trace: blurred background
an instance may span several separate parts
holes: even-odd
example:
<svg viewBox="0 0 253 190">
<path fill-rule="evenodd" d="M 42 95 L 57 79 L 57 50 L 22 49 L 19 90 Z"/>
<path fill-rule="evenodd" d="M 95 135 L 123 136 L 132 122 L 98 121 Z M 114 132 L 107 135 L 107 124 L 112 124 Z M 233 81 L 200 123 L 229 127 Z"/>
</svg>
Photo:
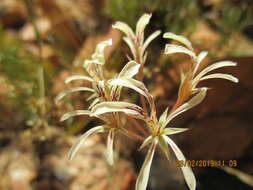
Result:
<svg viewBox="0 0 253 190">
<path fill-rule="evenodd" d="M 188 160 L 224 160 L 227 167 L 193 167 L 197 180 L 197 190 L 248 190 L 253 189 L 253 42 L 253 0 L 95 0 L 0 0 L 0 190 L 134 190 L 135 180 L 144 158 L 145 151 L 138 152 L 139 143 L 119 136 L 115 146 L 117 161 L 115 166 L 109 167 L 104 158 L 106 148 L 105 143 L 105 136 L 92 136 L 82 147 L 73 161 L 67 161 L 67 152 L 78 136 L 95 125 L 96 121 L 87 117 L 78 117 L 60 124 L 59 120 L 60 116 L 70 110 L 87 108 L 86 93 L 74 94 L 65 99 L 62 104 L 55 106 L 54 97 L 61 91 L 72 86 L 86 85 L 78 82 L 67 86 L 63 81 L 72 74 L 85 74 L 82 64 L 85 59 L 89 58 L 98 42 L 109 38 L 113 38 L 113 44 L 107 52 L 108 59 L 106 66 L 108 72 L 113 74 L 123 67 L 127 60 L 125 55 L 130 53 L 127 47 L 123 42 L 121 33 L 110 27 L 117 20 L 123 21 L 134 27 L 139 17 L 144 13 L 152 13 L 152 19 L 146 30 L 146 36 L 157 29 L 187 36 L 192 41 L 197 53 L 204 49 L 210 52 L 205 64 L 220 60 L 232 60 L 238 62 L 238 67 L 222 69 L 221 72 L 230 73 L 239 78 L 240 82 L 236 84 L 221 80 L 211 80 L 202 84 L 211 88 L 205 100 L 199 106 L 177 118 L 173 123 L 176 127 L 188 127 L 192 130 L 172 136 Z M 175 102 L 180 79 L 180 69 L 186 70 L 191 64 L 186 56 L 166 56 L 162 53 L 168 40 L 163 40 L 161 35 L 150 45 L 145 74 L 144 82 L 155 98 L 159 114 L 167 107 L 171 107 Z M 148 190 L 187 190 L 181 170 L 175 166 L 175 161 L 168 162 L 158 150 L 155 155 L 150 177 Z M 138 104 L 139 99 L 136 93 L 126 91 L 127 97 Z M 231 160 L 236 161 L 236 165 L 229 165 Z"/>
</svg>

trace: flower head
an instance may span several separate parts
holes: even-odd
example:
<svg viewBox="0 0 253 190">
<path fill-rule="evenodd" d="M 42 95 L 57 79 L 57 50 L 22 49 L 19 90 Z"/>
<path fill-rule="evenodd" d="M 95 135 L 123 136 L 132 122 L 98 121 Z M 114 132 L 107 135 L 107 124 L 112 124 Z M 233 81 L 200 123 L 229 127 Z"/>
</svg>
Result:
<svg viewBox="0 0 253 190">
<path fill-rule="evenodd" d="M 192 61 L 192 68 L 186 73 L 182 73 L 181 78 L 181 83 L 178 94 L 178 98 L 175 104 L 170 110 L 167 107 L 160 117 L 157 117 L 154 98 L 149 92 L 144 83 L 140 80 L 136 80 L 134 77 L 141 72 L 146 59 L 146 49 L 150 42 L 160 34 L 160 31 L 156 31 L 145 40 L 144 37 L 144 31 L 151 18 L 151 14 L 144 14 L 137 22 L 135 33 L 127 24 L 120 22 L 116 22 L 113 27 L 120 30 L 125 33 L 124 41 L 127 43 L 133 55 L 133 60 L 131 60 L 123 67 L 121 71 L 112 78 L 107 78 L 104 67 L 105 62 L 104 49 L 113 43 L 111 39 L 102 42 L 97 45 L 95 52 L 91 57 L 91 60 L 84 61 L 84 67 L 90 76 L 82 76 L 78 75 L 67 78 L 65 82 L 68 83 L 77 80 L 85 80 L 91 82 L 91 87 L 79 87 L 67 89 L 59 94 L 56 98 L 56 102 L 60 101 L 63 97 L 73 92 L 82 91 L 92 92 L 91 96 L 87 99 L 88 101 L 94 99 L 87 110 L 76 110 L 65 114 L 61 117 L 61 121 L 79 115 L 87 115 L 91 117 L 96 117 L 104 121 L 103 125 L 94 127 L 83 134 L 69 152 L 70 160 L 74 157 L 82 143 L 91 135 L 95 133 L 108 133 L 107 140 L 107 160 L 110 165 L 114 164 L 113 153 L 113 141 L 118 131 L 127 136 L 131 134 L 126 123 L 121 120 L 122 116 L 127 115 L 133 118 L 143 120 L 149 133 L 144 140 L 140 148 L 148 147 L 148 151 L 136 182 L 135 190 L 146 190 L 151 166 L 154 154 L 158 146 L 169 160 L 170 149 L 174 152 L 178 160 L 186 160 L 180 149 L 170 137 L 170 135 L 186 131 L 186 128 L 178 128 L 170 127 L 170 122 L 176 117 L 182 113 L 196 106 L 202 102 L 206 96 L 208 88 L 204 87 L 198 87 L 199 81 L 215 78 L 225 79 L 237 83 L 238 79 L 231 75 L 220 73 L 209 74 L 209 72 L 222 67 L 232 66 L 236 66 L 236 63 L 229 61 L 223 61 L 215 63 L 199 71 L 199 67 L 203 59 L 207 56 L 207 52 L 203 51 L 197 55 L 194 51 L 191 42 L 185 37 L 171 33 L 165 33 L 163 38 L 169 38 L 181 43 L 181 45 L 167 44 L 165 48 L 165 54 L 178 53 L 183 53 L 189 55 Z M 146 99 L 150 107 L 149 112 L 141 106 L 121 100 L 121 92 L 123 87 L 129 88 L 137 92 Z M 187 184 L 190 190 L 196 190 L 196 179 L 190 167 L 186 166 L 181 168 Z"/>
</svg>

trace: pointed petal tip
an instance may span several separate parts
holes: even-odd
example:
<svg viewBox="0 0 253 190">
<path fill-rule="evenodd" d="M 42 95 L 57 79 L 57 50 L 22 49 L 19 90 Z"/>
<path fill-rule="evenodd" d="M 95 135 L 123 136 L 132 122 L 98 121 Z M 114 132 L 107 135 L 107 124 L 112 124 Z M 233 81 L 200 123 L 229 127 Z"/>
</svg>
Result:
<svg viewBox="0 0 253 190">
<path fill-rule="evenodd" d="M 66 120 L 65 115 L 63 115 L 60 119 L 59 121 L 62 122 Z"/>
</svg>

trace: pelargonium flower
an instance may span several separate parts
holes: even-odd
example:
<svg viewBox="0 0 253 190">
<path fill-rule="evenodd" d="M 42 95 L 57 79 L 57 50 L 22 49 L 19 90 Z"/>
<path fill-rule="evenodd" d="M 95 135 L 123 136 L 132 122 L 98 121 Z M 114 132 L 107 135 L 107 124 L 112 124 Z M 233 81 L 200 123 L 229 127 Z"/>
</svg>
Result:
<svg viewBox="0 0 253 190">
<path fill-rule="evenodd" d="M 173 39 L 183 45 L 167 44 L 165 48 L 165 54 L 178 53 L 183 53 L 189 55 L 192 61 L 192 68 L 186 73 L 182 73 L 181 78 L 181 82 L 176 103 L 170 110 L 167 108 L 158 118 L 154 99 L 142 81 L 142 77 L 138 77 L 139 80 L 134 79 L 134 76 L 141 73 L 147 56 L 146 49 L 150 42 L 160 34 L 160 31 L 156 31 L 144 41 L 144 29 L 151 19 L 151 14 L 144 14 L 137 22 L 135 34 L 128 25 L 122 22 L 116 22 L 113 27 L 120 30 L 125 33 L 124 41 L 127 43 L 133 55 L 133 59 L 126 64 L 121 71 L 112 78 L 107 78 L 104 67 L 105 61 L 104 54 L 104 50 L 107 46 L 112 44 L 112 40 L 104 41 L 98 44 L 91 60 L 85 60 L 84 66 L 90 76 L 72 76 L 66 79 L 66 83 L 76 80 L 85 80 L 91 82 L 91 88 L 87 87 L 78 87 L 65 90 L 56 97 L 56 103 L 64 97 L 72 92 L 83 91 L 91 92 L 92 94 L 87 100 L 94 100 L 87 110 L 76 110 L 65 114 L 61 117 L 61 121 L 79 115 L 87 115 L 91 117 L 96 117 L 104 121 L 103 125 L 94 127 L 83 134 L 71 149 L 68 156 L 72 159 L 77 152 L 83 142 L 91 135 L 95 133 L 108 133 L 107 142 L 107 161 L 111 166 L 113 163 L 113 143 L 115 135 L 118 131 L 127 136 L 133 133 L 128 130 L 128 126 L 121 120 L 124 114 L 137 119 L 143 120 L 148 131 L 149 135 L 146 136 L 140 148 L 148 147 L 148 151 L 136 182 L 135 190 L 146 190 L 151 166 L 154 154 L 157 147 L 161 148 L 168 160 L 170 149 L 174 152 L 178 160 L 185 160 L 183 153 L 170 136 L 174 134 L 186 131 L 186 128 L 175 128 L 170 126 L 170 122 L 176 117 L 182 113 L 201 103 L 206 95 L 208 88 L 204 87 L 198 87 L 199 81 L 215 78 L 222 78 L 237 83 L 238 79 L 228 74 L 219 73 L 209 74 L 208 73 L 219 68 L 229 66 L 236 66 L 236 63 L 229 61 L 223 61 L 215 63 L 199 71 L 199 67 L 203 59 L 207 56 L 207 52 L 203 51 L 196 55 L 193 49 L 191 42 L 185 37 L 171 33 L 165 33 L 164 38 Z M 144 109 L 145 101 L 141 106 L 121 100 L 121 92 L 123 87 L 129 88 L 139 93 L 141 97 L 145 97 L 150 107 L 149 111 Z M 186 166 L 181 168 L 186 182 L 190 190 L 196 190 L 196 179 L 190 167 Z"/>
<path fill-rule="evenodd" d="M 122 112 L 140 119 L 146 122 L 151 135 L 147 137 L 143 143 L 140 148 L 141 149 L 149 145 L 149 149 L 142 167 L 139 173 L 136 184 L 136 190 L 145 190 L 147 186 L 152 160 L 154 155 L 155 149 L 159 146 L 165 154 L 168 159 L 169 157 L 169 153 L 168 144 L 174 152 L 178 160 L 186 160 L 182 152 L 170 137 L 167 136 L 186 131 L 188 129 L 182 128 L 174 128 L 170 127 L 166 128 L 170 121 L 180 114 L 186 111 L 199 104 L 203 100 L 206 95 L 207 88 L 202 88 L 197 94 L 188 101 L 172 112 L 168 114 L 168 109 L 166 109 L 159 119 L 154 119 L 149 116 L 144 110 L 137 105 L 124 102 L 106 102 L 100 103 L 93 107 L 91 111 L 94 115 L 101 115 L 105 113 L 116 112 Z M 196 189 L 196 180 L 192 171 L 190 167 L 186 166 L 181 168 L 187 184 L 191 190 Z"/>
</svg>

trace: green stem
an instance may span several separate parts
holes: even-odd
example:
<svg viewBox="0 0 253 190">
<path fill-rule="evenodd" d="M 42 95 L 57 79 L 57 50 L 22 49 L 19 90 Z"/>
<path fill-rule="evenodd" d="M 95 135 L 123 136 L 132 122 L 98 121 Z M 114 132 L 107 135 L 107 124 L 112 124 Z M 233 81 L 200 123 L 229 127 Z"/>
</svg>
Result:
<svg viewBox="0 0 253 190">
<path fill-rule="evenodd" d="M 40 65 L 38 69 L 38 78 L 39 94 L 39 98 L 41 103 L 40 106 L 40 115 L 42 122 L 43 126 L 48 126 L 48 124 L 46 118 L 46 104 L 45 99 L 46 101 L 45 85 L 44 70 L 43 65 Z M 31 0 L 24 0 L 24 2 L 26 6 L 27 11 L 29 15 L 30 21 L 33 27 L 34 32 L 36 36 L 36 40 L 38 44 L 39 48 L 39 57 L 38 61 L 39 63 L 43 64 L 42 57 L 42 47 L 43 43 L 37 26 L 36 25 L 35 21 L 36 15 L 33 8 L 33 4 Z"/>
</svg>

